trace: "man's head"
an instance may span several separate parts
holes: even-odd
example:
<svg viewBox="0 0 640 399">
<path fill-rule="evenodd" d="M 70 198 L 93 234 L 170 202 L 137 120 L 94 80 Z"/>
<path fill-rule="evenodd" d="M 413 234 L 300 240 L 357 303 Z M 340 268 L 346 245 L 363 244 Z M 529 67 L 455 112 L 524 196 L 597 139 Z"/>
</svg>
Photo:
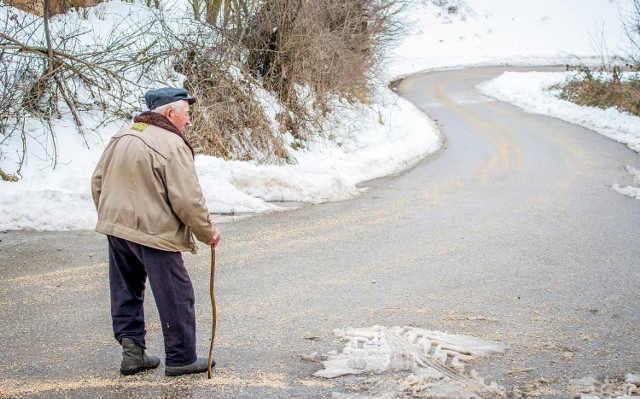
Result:
<svg viewBox="0 0 640 399">
<path fill-rule="evenodd" d="M 162 89 L 152 90 L 145 94 L 145 101 L 149 109 L 163 115 L 173 123 L 181 133 L 184 133 L 185 127 L 190 124 L 189 111 L 190 107 L 196 100 L 189 96 L 188 92 L 184 89 L 176 88 L 160 88 Z"/>
</svg>

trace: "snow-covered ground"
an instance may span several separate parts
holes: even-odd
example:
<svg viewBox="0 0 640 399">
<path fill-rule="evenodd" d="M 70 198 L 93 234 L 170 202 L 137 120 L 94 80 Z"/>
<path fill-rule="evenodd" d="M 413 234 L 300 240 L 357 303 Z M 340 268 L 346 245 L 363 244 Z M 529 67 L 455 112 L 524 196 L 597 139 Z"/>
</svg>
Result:
<svg viewBox="0 0 640 399">
<path fill-rule="evenodd" d="M 370 179 L 403 171 L 440 147 L 441 138 L 434 124 L 410 104 L 385 88 L 388 81 L 414 72 L 446 67 L 512 63 L 525 64 L 573 63 L 579 58 L 586 63 L 599 62 L 601 55 L 625 54 L 626 37 L 619 18 L 631 9 L 630 0 L 611 1 L 590 0 L 588 6 L 581 0 L 567 0 L 559 4 L 552 0 L 526 1 L 492 0 L 450 1 L 448 6 L 438 6 L 424 0 L 421 6 L 413 5 L 406 16 L 410 29 L 405 39 L 387 53 L 386 74 L 379 84 L 375 102 L 370 106 L 337 106 L 329 124 L 334 141 L 318 141 L 305 150 L 291 151 L 298 165 L 272 166 L 198 156 L 195 162 L 211 213 L 237 215 L 282 210 L 274 201 L 317 203 L 344 199 L 359 194 L 358 184 Z M 21 170 L 21 180 L 16 183 L 0 181 L 0 230 L 29 229 L 41 230 L 92 229 L 97 218 L 90 197 L 89 178 L 107 140 L 125 121 L 104 126 L 90 136 L 82 138 L 77 134 L 69 117 L 54 122 L 57 141 L 58 161 L 54 168 L 51 158 L 52 148 L 36 144 L 46 142 L 38 126 L 32 125 L 30 151 Z M 482 87 L 484 92 L 532 111 L 546 113 L 584 125 L 626 144 L 637 151 L 640 146 L 640 125 L 637 118 L 611 110 L 583 108 L 558 100 L 546 87 L 565 78 L 566 74 L 522 74 L 510 73 Z M 22 142 L 17 137 L 2 143 L 0 167 L 5 173 L 14 174 L 18 166 L 17 154 Z M 111 1 L 108 12 L 101 8 L 100 28 L 104 31 L 105 17 L 119 12 L 128 13 L 129 4 Z M 633 187 L 618 187 L 619 191 L 640 199 L 640 190 Z M 640 179 L 638 171 L 630 167 L 628 171 Z"/>
<path fill-rule="evenodd" d="M 627 145 L 631 149 L 640 153 L 640 118 L 627 113 L 622 113 L 613 108 L 603 109 L 588 107 L 583 107 L 557 98 L 558 90 L 553 88 L 560 83 L 573 79 L 577 72 L 554 73 L 530 72 L 523 73 L 507 72 L 494 80 L 480 84 L 476 87 L 484 94 L 513 104 L 530 112 L 553 116 L 588 128 L 614 140 Z M 628 186 L 622 187 L 618 184 L 613 184 L 613 189 L 632 198 L 640 199 L 640 171 L 632 166 L 627 165 L 626 169 L 632 177 L 636 186 Z"/>
<path fill-rule="evenodd" d="M 210 211 L 214 213 L 238 215 L 283 210 L 273 202 L 284 201 L 318 203 L 349 198 L 360 193 L 359 184 L 370 179 L 402 171 L 440 148 L 442 140 L 435 124 L 413 106 L 385 88 L 389 81 L 416 72 L 449 67 L 502 64 L 536 65 L 585 63 L 595 65 L 617 54 L 627 54 L 627 40 L 620 18 L 631 10 L 631 0 L 466 0 L 450 0 L 447 6 L 433 5 L 445 2 L 423 0 L 415 3 L 405 16 L 410 28 L 406 37 L 386 54 L 385 76 L 379 82 L 375 102 L 369 106 L 338 105 L 327 124 L 334 141 L 315 141 L 305 150 L 292 151 L 297 165 L 269 166 L 202 156 L 196 156 L 196 165 Z M 55 121 L 58 161 L 54 169 L 49 155 L 52 149 L 31 145 L 18 183 L 0 181 L 0 230 L 27 229 L 43 230 L 92 229 L 96 221 L 90 190 L 90 176 L 107 140 L 125 121 L 102 127 L 91 136 L 82 138 L 76 133 L 71 118 Z M 375 326 L 367 329 L 339 330 L 335 333 L 348 344 L 343 351 L 328 354 L 324 369 L 317 375 L 329 377 L 344 373 L 393 370 L 407 372 L 388 387 L 377 387 L 392 396 L 398 393 L 432 386 L 450 392 L 469 390 L 470 385 L 479 392 L 492 392 L 499 397 L 502 388 L 489 384 L 469 371 L 461 370 L 457 376 L 443 372 L 442 362 L 455 361 L 458 352 L 477 358 L 490 351 L 500 350 L 499 344 L 410 328 Z M 512 103 L 528 111 L 547 114 L 585 126 L 640 152 L 640 118 L 615 111 L 581 107 L 559 100 L 549 87 L 570 77 L 571 73 L 533 73 L 508 73 L 478 87 L 484 94 Z M 17 168 L 16 153 L 22 144 L 19 139 L 2 141 L 0 169 L 12 175 Z M 608 397 L 637 394 L 639 377 L 630 373 Z M 597 394 L 594 381 L 579 380 L 584 398 Z M 110 12 L 128 13 L 129 3 L 108 2 Z M 623 194 L 640 199 L 639 187 L 613 187 Z M 630 166 L 628 170 L 640 188 L 640 171 Z M 36 141 L 44 134 L 33 124 L 30 136 Z M 347 397 L 360 398 L 375 396 L 370 392 Z M 445 353 L 455 355 L 449 361 Z"/>
</svg>

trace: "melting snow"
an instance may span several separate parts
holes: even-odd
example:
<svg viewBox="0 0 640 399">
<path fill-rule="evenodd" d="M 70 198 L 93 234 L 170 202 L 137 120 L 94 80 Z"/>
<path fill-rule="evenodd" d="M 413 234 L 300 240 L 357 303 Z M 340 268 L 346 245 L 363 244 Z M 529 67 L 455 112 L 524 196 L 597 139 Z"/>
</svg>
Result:
<svg viewBox="0 0 640 399">
<path fill-rule="evenodd" d="M 340 353 L 334 352 L 328 354 L 328 360 L 323 361 L 324 369 L 314 373 L 317 377 L 332 378 L 352 374 L 393 372 L 394 378 L 384 378 L 367 392 L 350 394 L 333 394 L 338 399 L 392 398 L 401 396 L 439 398 L 476 398 L 505 396 L 505 390 L 494 383 L 488 385 L 467 365 L 474 359 L 503 350 L 499 343 L 462 335 L 456 335 L 410 327 L 392 327 L 375 326 L 367 328 L 334 330 L 335 335 L 345 342 L 345 347 Z"/>
<path fill-rule="evenodd" d="M 350 328 L 334 330 L 334 334 L 346 344 L 342 352 L 332 351 L 326 355 L 326 360 L 322 362 L 324 368 L 315 373 L 315 377 L 334 378 L 350 375 L 376 374 L 375 384 L 371 386 L 370 382 L 361 384 L 357 392 L 332 394 L 334 399 L 374 399 L 411 398 L 457 399 L 522 397 L 517 389 L 510 392 L 495 382 L 488 383 L 470 367 L 470 363 L 490 354 L 504 350 L 500 343 L 462 335 L 451 334 L 412 327 L 387 327 L 377 325 L 367 328 Z M 590 377 L 567 381 L 569 397 L 584 399 L 640 399 L 640 375 L 628 373 L 623 379 L 607 379 L 602 382 Z M 310 357 L 316 359 L 316 353 Z"/>
</svg>

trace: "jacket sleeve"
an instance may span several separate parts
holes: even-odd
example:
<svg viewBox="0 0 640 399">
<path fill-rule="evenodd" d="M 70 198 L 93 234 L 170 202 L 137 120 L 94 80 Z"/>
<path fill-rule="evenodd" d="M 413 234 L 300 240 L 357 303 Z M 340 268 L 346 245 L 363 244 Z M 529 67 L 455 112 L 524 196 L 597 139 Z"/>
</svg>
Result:
<svg viewBox="0 0 640 399">
<path fill-rule="evenodd" d="M 174 151 L 167 160 L 165 175 L 165 182 L 169 201 L 173 210 L 183 223 L 191 229 L 197 239 L 202 242 L 206 242 L 212 238 L 214 233 L 214 225 L 208 222 L 208 210 L 197 175 L 194 162 L 190 150 L 184 146 Z"/>
</svg>

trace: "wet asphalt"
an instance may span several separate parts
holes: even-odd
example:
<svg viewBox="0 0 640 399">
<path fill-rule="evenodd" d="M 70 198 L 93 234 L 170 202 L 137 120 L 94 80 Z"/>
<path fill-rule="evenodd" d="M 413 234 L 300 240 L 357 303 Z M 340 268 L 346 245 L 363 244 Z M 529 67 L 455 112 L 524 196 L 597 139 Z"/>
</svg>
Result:
<svg viewBox="0 0 640 399">
<path fill-rule="evenodd" d="M 0 234 L 0 398 L 331 398 L 333 393 L 355 392 L 386 376 L 374 375 L 323 380 L 312 376 L 322 365 L 307 355 L 343 349 L 331 332 L 335 328 L 407 325 L 501 341 L 506 351 L 479 360 L 473 365 L 480 375 L 505 387 L 539 398 L 571 397 L 568 385 L 573 377 L 615 378 L 640 369 L 640 202 L 614 192 L 611 184 L 632 185 L 626 165 L 640 169 L 640 154 L 584 128 L 543 116 L 525 113 L 515 107 L 483 97 L 472 87 L 512 67 L 435 71 L 407 78 L 396 88 L 437 122 L 446 141 L 442 149 L 405 173 L 365 183 L 367 190 L 355 199 L 220 223 L 223 241 L 217 252 L 216 285 L 218 324 L 214 356 L 218 364 L 210 381 L 205 375 L 165 378 L 163 367 L 131 377 L 119 376 L 120 350 L 111 333 L 105 237 L 90 231 L 47 232 L 11 231 Z M 203 244 L 198 255 L 184 255 L 196 291 L 199 353 L 206 356 L 209 345 L 211 310 L 208 293 L 210 266 L 209 250 Z M 163 347 L 157 313 L 150 290 L 146 307 L 148 351 L 162 355 Z"/>
</svg>

